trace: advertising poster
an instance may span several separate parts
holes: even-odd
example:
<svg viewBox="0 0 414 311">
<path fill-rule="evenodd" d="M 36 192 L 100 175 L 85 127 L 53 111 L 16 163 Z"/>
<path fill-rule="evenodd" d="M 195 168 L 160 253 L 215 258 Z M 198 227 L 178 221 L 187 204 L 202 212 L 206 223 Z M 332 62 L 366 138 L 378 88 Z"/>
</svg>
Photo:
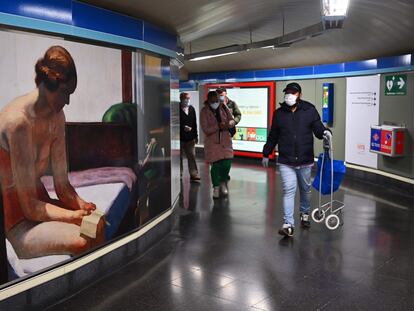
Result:
<svg viewBox="0 0 414 311">
<path fill-rule="evenodd" d="M 170 129 L 170 59 L 150 56 L 142 52 L 134 52 L 21 32 L 0 31 L 0 71 L 7 74 L 0 75 L 0 175 L 1 195 L 0 206 L 3 217 L 0 224 L 0 241 L 7 252 L 0 260 L 0 264 L 7 268 L 7 276 L 2 275 L 0 285 L 39 273 L 51 267 L 71 260 L 85 253 L 100 247 L 142 226 L 171 206 Z M 124 69 L 132 78 L 131 101 L 124 101 L 123 87 Z M 130 55 L 136 69 L 122 67 L 122 55 Z M 144 74 L 141 80 L 133 76 L 139 71 Z"/>
<path fill-rule="evenodd" d="M 228 98 L 236 102 L 241 112 L 242 116 L 240 121 L 236 127 L 236 133 L 233 138 L 233 147 L 236 155 L 247 155 L 260 156 L 267 139 L 268 131 L 270 127 L 270 119 L 274 109 L 274 83 L 270 82 L 257 82 L 253 83 L 234 83 L 223 85 L 207 85 L 209 91 L 214 90 L 219 87 L 226 87 Z"/>
<path fill-rule="evenodd" d="M 373 168 L 377 168 L 377 154 L 370 152 L 371 136 L 371 125 L 377 125 L 379 121 L 379 104 L 380 75 L 373 76 L 353 77 L 347 78 L 346 113 L 346 145 L 345 158 L 346 162 Z M 379 137 L 375 136 L 378 143 Z"/>
</svg>

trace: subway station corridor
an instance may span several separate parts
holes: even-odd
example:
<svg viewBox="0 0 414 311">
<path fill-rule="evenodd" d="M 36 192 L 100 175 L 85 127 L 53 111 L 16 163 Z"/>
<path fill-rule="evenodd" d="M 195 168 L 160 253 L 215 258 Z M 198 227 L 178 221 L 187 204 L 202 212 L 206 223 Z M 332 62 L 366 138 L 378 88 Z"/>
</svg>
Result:
<svg viewBox="0 0 414 311">
<path fill-rule="evenodd" d="M 282 200 L 279 174 L 274 172 L 274 164 L 268 169 L 261 168 L 260 161 L 236 159 L 233 164 L 228 198 L 213 201 L 207 166 L 200 161 L 202 183 L 190 183 L 188 172 L 184 171 L 180 206 L 176 212 L 176 222 L 173 232 L 142 256 L 128 265 L 97 281 L 84 290 L 47 310 L 297 310 L 412 310 L 414 305 L 414 200 L 411 193 L 391 191 L 387 185 L 375 185 L 347 176 L 334 198 L 345 202 L 344 225 L 335 231 L 330 231 L 322 224 L 313 223 L 310 231 L 297 227 L 293 239 L 282 239 L 277 232 L 282 223 Z M 318 205 L 317 191 L 312 191 L 312 208 Z M 300 216 L 296 208 L 295 213 L 296 220 Z"/>
</svg>

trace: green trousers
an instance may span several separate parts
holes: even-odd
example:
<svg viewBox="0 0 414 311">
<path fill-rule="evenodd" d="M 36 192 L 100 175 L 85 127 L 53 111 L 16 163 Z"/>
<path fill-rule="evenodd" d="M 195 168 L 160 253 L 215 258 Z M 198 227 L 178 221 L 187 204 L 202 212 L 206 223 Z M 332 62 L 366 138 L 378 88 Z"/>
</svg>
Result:
<svg viewBox="0 0 414 311">
<path fill-rule="evenodd" d="M 213 163 L 211 166 L 211 177 L 213 185 L 213 187 L 215 187 L 219 186 L 221 182 L 227 182 L 229 178 L 228 178 L 231 166 L 231 159 L 225 159 Z"/>
</svg>

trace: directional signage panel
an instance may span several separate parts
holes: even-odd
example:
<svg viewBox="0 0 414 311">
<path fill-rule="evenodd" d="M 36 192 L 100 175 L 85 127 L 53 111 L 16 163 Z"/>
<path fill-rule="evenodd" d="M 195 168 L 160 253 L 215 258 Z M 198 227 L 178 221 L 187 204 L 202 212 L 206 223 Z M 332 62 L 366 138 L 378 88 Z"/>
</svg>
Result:
<svg viewBox="0 0 414 311">
<path fill-rule="evenodd" d="M 406 73 L 401 75 L 391 75 L 385 76 L 385 95 L 387 96 L 406 95 L 407 89 L 407 77 Z"/>
</svg>

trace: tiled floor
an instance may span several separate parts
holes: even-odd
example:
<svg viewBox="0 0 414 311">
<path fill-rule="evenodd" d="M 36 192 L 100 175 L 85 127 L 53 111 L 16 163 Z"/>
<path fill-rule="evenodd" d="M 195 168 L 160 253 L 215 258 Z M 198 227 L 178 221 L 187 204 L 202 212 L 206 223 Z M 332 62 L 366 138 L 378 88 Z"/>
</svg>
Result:
<svg viewBox="0 0 414 311">
<path fill-rule="evenodd" d="M 281 239 L 276 232 L 282 221 L 281 191 L 279 175 L 272 168 L 264 169 L 259 166 L 260 162 L 237 162 L 232 167 L 229 198 L 213 202 L 208 175 L 208 167 L 199 162 L 202 178 L 201 184 L 190 183 L 186 173 L 183 182 L 183 194 L 181 207 L 177 212 L 177 225 L 171 234 L 142 257 L 58 305 L 54 306 L 50 310 L 292 310 L 414 310 L 414 199 L 407 194 L 387 190 L 386 185 L 375 186 L 359 181 L 345 179 L 341 190 L 336 193 L 336 199 L 345 202 L 344 225 L 335 231 L 329 231 L 321 224 L 313 224 L 310 230 L 296 229 L 294 239 Z M 313 191 L 313 206 L 317 207 L 317 192 Z"/>
</svg>

